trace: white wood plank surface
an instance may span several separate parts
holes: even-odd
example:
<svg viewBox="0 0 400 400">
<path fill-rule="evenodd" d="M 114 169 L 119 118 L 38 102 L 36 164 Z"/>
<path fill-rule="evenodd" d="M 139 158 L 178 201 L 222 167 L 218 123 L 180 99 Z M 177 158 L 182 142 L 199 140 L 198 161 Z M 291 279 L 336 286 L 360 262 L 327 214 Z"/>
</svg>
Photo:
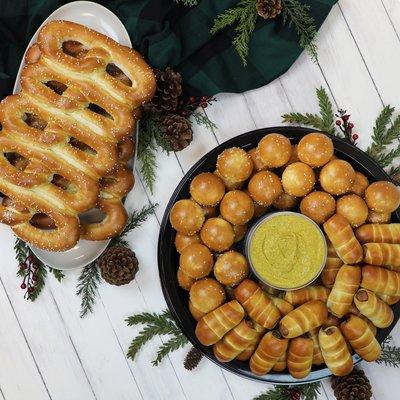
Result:
<svg viewBox="0 0 400 400">
<path fill-rule="evenodd" d="M 335 106 L 347 108 L 360 136 L 360 147 L 368 147 L 375 118 L 384 104 L 399 105 L 400 76 L 400 0 L 340 0 L 321 28 L 318 40 L 319 52 L 319 64 L 314 64 L 304 52 L 287 73 L 267 86 L 241 94 L 218 94 L 216 102 L 204 111 L 219 127 L 214 134 L 203 127 L 194 127 L 194 142 L 182 152 L 168 155 L 161 151 L 157 154 L 158 178 L 154 193 L 145 190 L 139 178 L 134 189 L 128 198 L 127 207 L 138 209 L 149 201 L 159 204 L 155 215 L 128 236 L 140 262 L 140 270 L 134 282 L 119 288 L 105 284 L 101 285 L 94 315 L 79 319 L 80 300 L 75 296 L 76 280 L 80 271 L 69 272 L 62 285 L 49 276 L 44 292 L 35 303 L 26 302 L 19 287 L 20 281 L 15 275 L 17 268 L 13 250 L 13 237 L 8 228 L 0 225 L 0 262 L 0 399 L 21 400 L 27 396 L 32 400 L 149 399 L 221 399 L 248 400 L 272 386 L 246 380 L 224 370 L 204 359 L 195 373 L 183 369 L 183 360 L 189 346 L 172 354 L 157 368 L 150 365 L 162 340 L 157 337 L 139 353 L 134 363 L 126 358 L 127 347 L 141 327 L 128 327 L 124 319 L 135 312 L 162 310 L 166 307 L 159 284 L 156 252 L 159 227 L 169 197 L 184 174 L 200 157 L 219 143 L 246 131 L 267 126 L 282 125 L 281 114 L 291 111 L 318 111 L 314 88 L 322 86 L 327 89 Z M 375 364 L 363 363 L 363 367 L 372 381 L 375 400 L 396 399 L 400 390 L 398 370 Z M 335 399 L 328 380 L 325 380 L 319 399 Z M 393 331 L 394 342 L 400 346 L 400 334 L 398 324 Z"/>
</svg>

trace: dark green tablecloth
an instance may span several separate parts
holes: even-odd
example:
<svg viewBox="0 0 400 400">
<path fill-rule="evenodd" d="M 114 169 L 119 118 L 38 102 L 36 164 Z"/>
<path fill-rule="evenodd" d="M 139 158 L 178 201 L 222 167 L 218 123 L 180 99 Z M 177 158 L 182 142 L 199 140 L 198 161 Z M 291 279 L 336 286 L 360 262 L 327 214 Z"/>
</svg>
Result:
<svg viewBox="0 0 400 400">
<path fill-rule="evenodd" d="M 172 0 L 104 0 L 99 2 L 111 10 L 121 19 L 128 31 L 134 45 L 148 60 L 153 67 L 161 67 L 172 66 L 182 74 L 187 88 L 194 94 L 205 94 L 209 95 L 224 91 L 233 92 L 240 92 L 264 85 L 283 73 L 292 65 L 301 52 L 296 35 L 291 27 L 283 26 L 281 17 L 266 22 L 259 17 L 255 33 L 251 38 L 249 62 L 245 68 L 231 45 L 234 29 L 228 28 L 214 36 L 209 35 L 209 31 L 215 17 L 227 8 L 237 4 L 237 0 L 200 0 L 200 5 L 192 8 L 177 4 Z M 26 46 L 33 34 L 46 17 L 56 9 L 69 1 L 45 0 L 0 0 L 0 99 L 11 92 L 17 70 Z M 319 27 L 337 0 L 302 0 L 311 6 L 311 12 Z"/>
</svg>

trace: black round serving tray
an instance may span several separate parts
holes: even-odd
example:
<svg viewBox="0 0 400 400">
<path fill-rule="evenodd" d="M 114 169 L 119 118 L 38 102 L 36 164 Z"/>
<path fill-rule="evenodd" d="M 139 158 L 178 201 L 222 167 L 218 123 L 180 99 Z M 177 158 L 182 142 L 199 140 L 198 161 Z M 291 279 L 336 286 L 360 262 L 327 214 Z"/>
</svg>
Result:
<svg viewBox="0 0 400 400">
<path fill-rule="evenodd" d="M 293 144 L 297 144 L 303 136 L 316 130 L 299 127 L 271 127 L 248 132 L 235 137 L 221 144 L 206 154 L 191 168 L 178 185 L 170 199 L 165 211 L 161 225 L 158 244 L 158 263 L 162 289 L 168 306 L 178 325 L 194 346 L 202 351 L 205 356 L 218 365 L 234 373 L 247 378 L 277 384 L 291 384 L 308 383 L 322 379 L 331 375 L 329 368 L 313 366 L 312 372 L 304 379 L 295 379 L 288 373 L 278 373 L 272 372 L 263 376 L 256 376 L 250 371 L 248 363 L 235 360 L 227 363 L 222 363 L 215 358 L 211 346 L 207 347 L 202 345 L 197 339 L 195 333 L 196 322 L 188 310 L 188 293 L 179 287 L 176 276 L 177 269 L 179 264 L 179 257 L 174 244 L 175 232 L 169 221 L 169 213 L 174 203 L 178 200 L 190 197 L 189 188 L 191 180 L 201 172 L 214 172 L 218 155 L 225 149 L 235 146 L 248 150 L 256 146 L 263 136 L 269 133 L 280 133 L 289 138 Z M 345 140 L 335 137 L 331 137 L 334 144 L 335 154 L 351 163 L 356 170 L 366 175 L 370 181 L 383 180 L 390 180 L 390 178 L 378 164 L 365 153 Z M 393 306 L 395 318 L 391 326 L 385 329 L 378 329 L 377 338 L 380 343 L 386 338 L 400 317 L 400 302 Z M 392 222 L 400 222 L 400 208 L 392 216 Z M 355 354 L 352 358 L 356 364 L 362 360 Z M 242 243 L 238 243 L 235 247 L 241 249 Z"/>
</svg>

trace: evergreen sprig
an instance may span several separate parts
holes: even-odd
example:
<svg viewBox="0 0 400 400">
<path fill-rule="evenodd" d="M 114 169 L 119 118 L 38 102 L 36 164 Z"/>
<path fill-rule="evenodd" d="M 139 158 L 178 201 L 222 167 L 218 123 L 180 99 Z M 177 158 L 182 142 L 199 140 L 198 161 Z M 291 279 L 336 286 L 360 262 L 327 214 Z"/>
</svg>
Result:
<svg viewBox="0 0 400 400">
<path fill-rule="evenodd" d="M 58 282 L 60 282 L 65 278 L 65 274 L 61 271 L 57 269 L 49 267 L 48 266 L 49 272 L 51 272 L 52 273 Z"/>
<path fill-rule="evenodd" d="M 381 345 L 382 349 L 381 357 L 376 361 L 378 364 L 383 364 L 387 366 L 397 367 L 396 368 L 400 367 L 400 348 L 389 344 L 392 340 L 392 337 L 389 335 L 382 343 Z"/>
<path fill-rule="evenodd" d="M 289 26 L 293 26 L 299 38 L 299 43 L 302 48 L 308 51 L 313 61 L 318 62 L 317 46 L 316 43 L 317 29 L 314 18 L 310 14 L 310 6 L 304 4 L 297 0 L 282 0 L 282 11 L 284 23 L 288 22 Z"/>
<path fill-rule="evenodd" d="M 35 257 L 37 259 L 34 261 L 39 261 L 37 271 L 36 269 L 35 274 L 37 278 L 33 286 L 33 291 L 29 294 L 27 298 L 32 301 L 35 301 L 38 297 L 42 291 L 45 285 L 45 281 L 47 276 L 47 271 L 46 266 Z"/>
<path fill-rule="evenodd" d="M 81 273 L 78 279 L 76 295 L 82 297 L 81 302 L 81 306 L 80 317 L 82 318 L 88 314 L 93 312 L 93 308 L 98 291 L 98 285 L 100 284 L 101 280 L 99 268 L 96 261 L 94 261 L 82 269 Z"/>
<path fill-rule="evenodd" d="M 319 109 L 319 115 L 310 113 L 303 114 L 298 112 L 289 113 L 282 115 L 283 122 L 288 123 L 296 124 L 300 125 L 311 126 L 319 130 L 324 131 L 330 134 L 340 136 L 340 133 L 335 132 L 334 121 L 334 117 L 333 106 L 331 101 L 326 91 L 323 87 L 321 87 L 316 89 L 316 94 L 318 99 Z"/>
<path fill-rule="evenodd" d="M 133 361 L 140 349 L 153 338 L 157 335 L 167 336 L 168 340 L 159 347 L 156 358 L 152 362 L 153 365 L 157 365 L 170 353 L 184 346 L 188 341 L 176 324 L 168 310 L 165 310 L 159 314 L 147 312 L 136 314 L 127 318 L 126 321 L 128 326 L 140 325 L 144 325 L 144 327 L 132 341 L 129 347 L 127 355 Z"/>
<path fill-rule="evenodd" d="M 320 392 L 321 384 L 320 382 L 316 382 L 310 384 L 287 386 L 279 386 L 277 385 L 273 388 L 254 397 L 253 400 L 291 400 L 293 392 L 298 392 L 301 400 L 316 400 Z"/>
<path fill-rule="evenodd" d="M 208 129 L 212 132 L 215 133 L 217 128 L 217 125 L 212 121 L 210 119 L 204 110 L 202 111 L 204 112 L 198 111 L 196 111 L 191 114 L 196 124 L 205 126 Z"/>
<path fill-rule="evenodd" d="M 256 4 L 255 0 L 241 0 L 236 7 L 230 8 L 216 18 L 210 32 L 212 35 L 227 27 L 236 24 L 235 30 L 236 34 L 232 43 L 245 66 L 247 65 L 247 59 L 249 51 L 249 44 L 251 35 L 254 31 L 258 14 L 257 13 Z"/>
</svg>

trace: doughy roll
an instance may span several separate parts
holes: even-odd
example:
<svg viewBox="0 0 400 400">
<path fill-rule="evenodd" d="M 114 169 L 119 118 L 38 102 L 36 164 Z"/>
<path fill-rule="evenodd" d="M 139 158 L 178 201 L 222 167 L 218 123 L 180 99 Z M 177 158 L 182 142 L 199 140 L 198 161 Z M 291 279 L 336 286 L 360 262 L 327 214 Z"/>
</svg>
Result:
<svg viewBox="0 0 400 400">
<path fill-rule="evenodd" d="M 213 350 L 214 354 L 219 361 L 224 362 L 228 362 L 232 360 L 236 357 L 250 345 L 259 335 L 259 333 L 251 327 L 249 323 L 245 320 L 242 320 L 239 324 L 230 331 L 219 341 L 213 346 Z"/>
<path fill-rule="evenodd" d="M 389 305 L 393 305 L 400 301 L 400 296 L 392 296 L 380 293 L 375 293 L 379 298 Z"/>
<path fill-rule="evenodd" d="M 260 325 L 253 321 L 251 321 L 251 324 L 253 328 L 256 332 L 257 333 L 255 337 L 241 353 L 236 356 L 236 359 L 241 361 L 245 361 L 249 360 L 252 355 L 257 347 L 258 343 L 259 343 L 261 338 L 265 332 L 265 329 Z"/>
<path fill-rule="evenodd" d="M 334 285 L 329 295 L 327 302 L 327 307 L 331 313 L 340 318 L 344 316 L 348 312 L 353 301 L 354 295 L 359 287 L 361 279 L 361 271 L 360 267 L 347 265 L 343 265 L 338 272 Z"/>
<path fill-rule="evenodd" d="M 400 273 L 383 268 L 367 265 L 362 268 L 362 276 L 361 287 L 376 292 L 392 296 L 400 296 Z"/>
<path fill-rule="evenodd" d="M 385 243 L 400 244 L 400 223 L 393 223 L 389 224 L 365 224 L 358 228 L 355 232 L 356 237 L 360 243 L 372 243 L 370 242 L 379 243 Z"/>
<path fill-rule="evenodd" d="M 322 326 L 324 328 L 326 328 L 330 326 L 339 326 L 341 322 L 341 319 L 334 315 L 330 313 L 329 313 L 327 319 Z"/>
<path fill-rule="evenodd" d="M 288 350 L 287 361 L 287 366 L 290 374 L 295 378 L 300 379 L 306 377 L 310 373 L 312 365 L 313 357 L 313 342 L 311 338 L 298 337 L 291 340 L 289 344 Z"/>
<path fill-rule="evenodd" d="M 281 356 L 286 352 L 288 345 L 288 339 L 283 339 L 278 331 L 274 330 L 269 332 L 264 335 L 250 359 L 250 369 L 254 374 L 259 375 L 264 375 L 268 373 L 276 363 Z"/>
<path fill-rule="evenodd" d="M 272 368 L 273 371 L 277 372 L 281 372 L 285 370 L 287 366 L 287 351 L 285 351 L 285 352 L 277 361 Z"/>
<path fill-rule="evenodd" d="M 363 251 L 360 244 L 356 238 L 348 221 L 342 215 L 336 214 L 323 224 L 324 230 L 329 239 L 332 243 L 338 255 L 345 264 L 354 264 L 362 261 L 363 257 Z"/>
<path fill-rule="evenodd" d="M 371 320 L 370 320 L 366 317 L 360 313 L 361 314 L 357 316 L 360 318 L 365 322 L 366 322 L 369 328 L 373 334 L 375 337 L 377 333 L 377 327 L 373 324 Z"/>
<path fill-rule="evenodd" d="M 283 317 L 294 309 L 294 306 L 287 301 L 279 297 L 271 296 L 269 296 L 270 299 L 278 309 L 280 312 Z"/>
<path fill-rule="evenodd" d="M 348 311 L 347 315 L 352 314 L 359 316 L 361 316 L 362 315 L 354 303 L 354 299 Z"/>
<path fill-rule="evenodd" d="M 313 343 L 313 353 L 312 364 L 316 365 L 320 365 L 324 363 L 324 361 L 321 350 L 319 345 L 319 341 L 318 337 L 319 327 L 308 332 L 308 336 L 309 336 Z"/>
<path fill-rule="evenodd" d="M 386 265 L 390 265 L 395 269 L 400 271 L 400 244 L 378 243 L 368 243 L 363 245 L 364 255 L 364 261 L 369 264 L 382 266 Z"/>
<path fill-rule="evenodd" d="M 244 310 L 237 300 L 233 300 L 227 303 L 226 303 L 204 316 L 197 324 L 195 332 L 198 339 L 203 345 L 207 346 L 212 345 L 219 341 L 224 335 L 241 322 L 244 316 Z"/>
<path fill-rule="evenodd" d="M 331 242 L 327 238 L 327 259 L 324 267 L 321 273 L 321 278 L 323 285 L 329 288 L 332 288 L 338 272 L 340 268 L 343 264 L 343 262 L 337 254 Z"/>
<path fill-rule="evenodd" d="M 345 339 L 338 327 L 334 326 L 319 330 L 319 342 L 324 360 L 333 375 L 340 376 L 344 376 L 350 373 L 353 369 L 353 360 Z"/>
<path fill-rule="evenodd" d="M 249 317 L 265 328 L 270 329 L 274 328 L 281 316 L 281 315 L 278 309 L 261 288 L 255 282 L 245 278 L 234 290 L 234 296 L 248 313 Z"/>
<path fill-rule="evenodd" d="M 380 299 L 372 292 L 364 289 L 359 289 L 354 298 L 354 301 L 357 307 L 363 315 L 367 317 L 376 327 L 381 328 L 385 328 L 391 325 L 392 321 L 393 323 L 394 315 L 392 309 L 385 302 Z"/>
<path fill-rule="evenodd" d="M 290 338 L 294 338 L 322 325 L 328 317 L 328 310 L 325 304 L 319 300 L 313 300 L 302 305 L 292 311 L 281 319 L 279 326 L 279 329 L 283 337 Z"/>
<path fill-rule="evenodd" d="M 323 286 L 308 286 L 304 288 L 291 291 L 287 291 L 284 296 L 284 300 L 285 300 L 295 306 L 300 305 L 312 300 L 320 300 L 326 302 L 328 298 L 330 291 L 329 289 Z"/>
<path fill-rule="evenodd" d="M 369 362 L 377 360 L 381 354 L 381 346 L 364 320 L 352 314 L 347 321 L 342 322 L 340 328 L 345 338 L 349 341 L 351 346 L 360 357 Z"/>
</svg>

